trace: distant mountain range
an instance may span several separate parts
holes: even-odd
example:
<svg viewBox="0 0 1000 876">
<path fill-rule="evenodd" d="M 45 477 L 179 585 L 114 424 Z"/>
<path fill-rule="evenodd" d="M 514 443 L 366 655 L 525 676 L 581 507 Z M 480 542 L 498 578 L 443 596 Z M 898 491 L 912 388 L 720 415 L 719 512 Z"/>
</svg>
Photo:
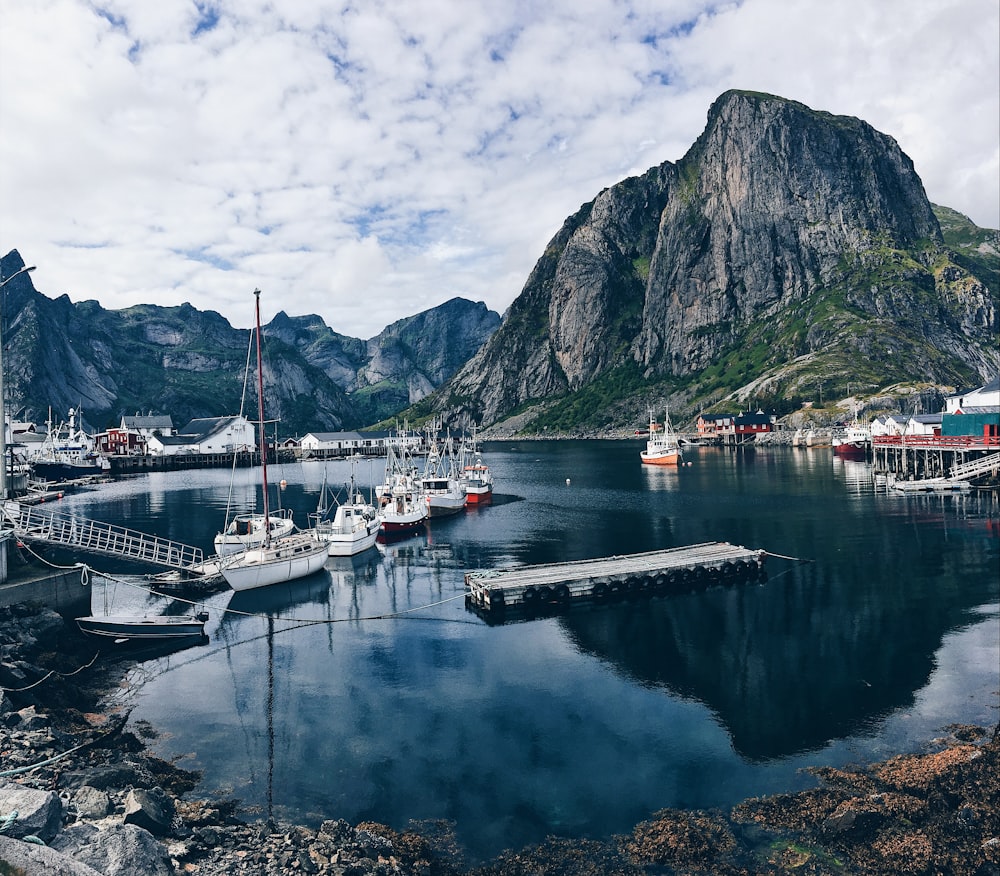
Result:
<svg viewBox="0 0 1000 876">
<path fill-rule="evenodd" d="M 667 162 L 606 189 L 568 218 L 547 246 L 499 329 L 458 373 L 407 413 L 413 419 L 439 414 L 447 421 L 476 421 L 499 433 L 586 434 L 644 422 L 646 407 L 666 405 L 682 420 L 705 410 L 758 408 L 783 415 L 812 400 L 818 408 L 849 396 L 868 409 L 904 403 L 912 392 L 938 397 L 943 389 L 981 386 L 1000 370 L 998 339 L 1000 236 L 950 209 L 931 206 L 912 163 L 893 139 L 855 118 L 831 115 L 776 96 L 729 90 L 712 105 L 704 132 L 678 163 Z"/>
<path fill-rule="evenodd" d="M 88 424 L 99 429 L 118 422 L 122 415 L 148 411 L 171 415 L 178 426 L 194 418 L 239 413 L 251 331 L 233 328 L 218 312 L 198 310 L 189 304 L 173 307 L 146 305 L 108 311 L 92 300 L 73 304 L 65 294 L 53 300 L 35 290 L 27 273 L 10 280 L 4 288 L 3 332 L 7 406 L 11 419 L 44 422 L 51 406 L 53 420 L 65 420 L 69 408 L 81 408 Z M 280 311 L 264 328 L 266 415 L 280 420 L 281 436 L 358 428 L 390 417 L 435 389 L 465 363 L 499 326 L 500 316 L 483 305 L 457 297 L 437 307 L 394 323 L 370 340 L 353 339 L 334 332 L 317 316 L 292 317 Z M 25 264 L 16 249 L 0 259 L 0 277 L 10 277 Z M 256 417 L 256 395 L 246 400 L 250 418 Z"/>
<path fill-rule="evenodd" d="M 849 398 L 862 410 L 892 409 L 985 383 L 999 372 L 1000 235 L 929 201 L 912 163 L 893 139 L 856 118 L 831 115 L 776 96 L 729 90 L 711 106 L 705 130 L 684 156 L 605 189 L 566 220 L 539 258 L 521 293 L 501 319 L 482 304 L 458 299 L 393 324 L 368 341 L 335 334 L 319 317 L 277 315 L 265 329 L 269 367 L 265 370 L 268 416 L 280 417 L 282 435 L 360 427 L 403 413 L 414 424 L 435 416 L 452 425 L 479 424 L 498 434 L 590 434 L 645 424 L 647 406 L 669 405 L 675 424 L 707 411 L 760 408 L 780 415 L 799 410 L 807 400 L 816 416 L 843 417 L 846 411 L 829 404 Z M 154 410 L 180 420 L 239 411 L 248 336 L 215 312 L 145 305 L 109 312 L 96 303 L 45 298 L 23 275 L 7 285 L 4 329 L 8 406 L 15 415 L 44 420 L 49 404 L 61 417 L 69 407 L 83 406 L 88 421 L 102 427 L 125 413 Z M 16 250 L 1 260 L 6 278 L 24 264 Z"/>
</svg>

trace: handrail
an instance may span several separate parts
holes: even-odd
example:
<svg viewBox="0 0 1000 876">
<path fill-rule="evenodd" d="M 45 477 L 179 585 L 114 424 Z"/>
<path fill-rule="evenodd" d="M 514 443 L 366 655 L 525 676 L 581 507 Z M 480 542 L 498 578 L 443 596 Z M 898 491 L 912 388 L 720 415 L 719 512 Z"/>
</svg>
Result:
<svg viewBox="0 0 1000 876">
<path fill-rule="evenodd" d="M 873 446 L 879 446 L 921 448 L 961 449 L 987 449 L 1000 447 L 1000 436 L 912 436 L 886 435 L 873 437 Z"/>
</svg>

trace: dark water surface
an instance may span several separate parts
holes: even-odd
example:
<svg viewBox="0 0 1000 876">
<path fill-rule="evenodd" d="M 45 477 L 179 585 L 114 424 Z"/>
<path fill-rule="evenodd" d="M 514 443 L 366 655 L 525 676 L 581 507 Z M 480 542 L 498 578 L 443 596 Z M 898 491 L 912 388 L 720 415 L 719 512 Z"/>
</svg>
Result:
<svg viewBox="0 0 1000 876">
<path fill-rule="evenodd" d="M 498 484 L 495 504 L 433 523 L 426 535 L 351 559 L 330 559 L 326 571 L 299 582 L 242 594 L 221 593 L 208 598 L 210 643 L 141 664 L 121 697 L 162 734 L 153 745 L 160 755 L 203 773 L 202 793 L 238 796 L 255 815 L 315 825 L 324 819 L 376 820 L 401 830 L 412 820 L 449 819 L 473 860 L 553 835 L 602 837 L 624 832 L 662 807 L 727 807 L 746 797 L 811 787 L 802 766 L 855 763 L 917 749 L 952 722 L 995 724 L 1000 684 L 1000 509 L 996 493 L 939 496 L 889 494 L 874 485 L 866 464 L 836 460 L 828 449 L 764 448 L 738 453 L 703 447 L 688 453 L 691 465 L 672 472 L 641 466 L 638 441 L 503 442 L 486 448 Z M 463 573 L 466 569 L 578 559 L 719 540 L 813 562 L 770 558 L 768 583 L 570 611 L 563 616 L 491 626 L 464 608 Z M 215 470 L 139 476 L 64 499 L 60 508 L 210 549 L 225 513 L 231 473 Z M 316 503 L 325 464 L 312 462 L 270 469 L 301 526 Z M 116 611 L 162 601 L 120 584 L 112 591 Z M 256 493 L 251 472 L 236 472 L 237 495 L 251 502 Z M 362 485 L 380 480 L 382 461 L 357 466 Z M 349 462 L 325 463 L 332 484 L 350 476 Z"/>
</svg>

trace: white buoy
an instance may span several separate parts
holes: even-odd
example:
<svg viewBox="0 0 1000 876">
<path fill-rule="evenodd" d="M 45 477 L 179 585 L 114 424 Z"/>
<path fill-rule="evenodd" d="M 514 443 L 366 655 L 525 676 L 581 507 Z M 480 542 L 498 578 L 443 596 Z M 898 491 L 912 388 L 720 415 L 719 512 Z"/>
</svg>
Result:
<svg viewBox="0 0 1000 876">
<path fill-rule="evenodd" d="M 566 482 L 565 480 L 566 485 L 570 485 L 571 481 L 570 478 L 566 478 Z"/>
<path fill-rule="evenodd" d="M 287 486 L 287 482 L 286 478 L 279 481 L 279 486 L 283 489 Z"/>
</svg>

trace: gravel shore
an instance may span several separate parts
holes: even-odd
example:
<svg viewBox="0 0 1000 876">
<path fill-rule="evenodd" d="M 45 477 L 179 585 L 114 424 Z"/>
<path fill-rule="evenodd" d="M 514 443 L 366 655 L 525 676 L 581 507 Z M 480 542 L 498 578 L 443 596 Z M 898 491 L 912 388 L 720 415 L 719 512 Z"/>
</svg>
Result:
<svg viewBox="0 0 1000 876">
<path fill-rule="evenodd" d="M 238 801 L 209 801 L 198 797 L 199 777 L 151 755 L 146 746 L 155 728 L 128 725 L 127 715 L 102 713 L 100 704 L 138 658 L 125 652 L 97 657 L 95 644 L 54 612 L 18 607 L 0 610 L 0 874 L 52 874 L 124 876 L 319 874 L 397 876 L 592 876 L 608 874 L 950 874 L 957 876 L 1000 876 L 1000 727 L 949 726 L 921 752 L 853 770 L 815 769 L 815 790 L 748 800 L 728 811 L 662 810 L 627 834 L 602 841 L 551 837 L 541 844 L 507 852 L 484 864 L 468 864 L 448 823 L 422 822 L 401 832 L 372 822 L 352 825 L 332 815 L 318 830 L 283 824 L 248 823 L 238 818 Z"/>
</svg>

